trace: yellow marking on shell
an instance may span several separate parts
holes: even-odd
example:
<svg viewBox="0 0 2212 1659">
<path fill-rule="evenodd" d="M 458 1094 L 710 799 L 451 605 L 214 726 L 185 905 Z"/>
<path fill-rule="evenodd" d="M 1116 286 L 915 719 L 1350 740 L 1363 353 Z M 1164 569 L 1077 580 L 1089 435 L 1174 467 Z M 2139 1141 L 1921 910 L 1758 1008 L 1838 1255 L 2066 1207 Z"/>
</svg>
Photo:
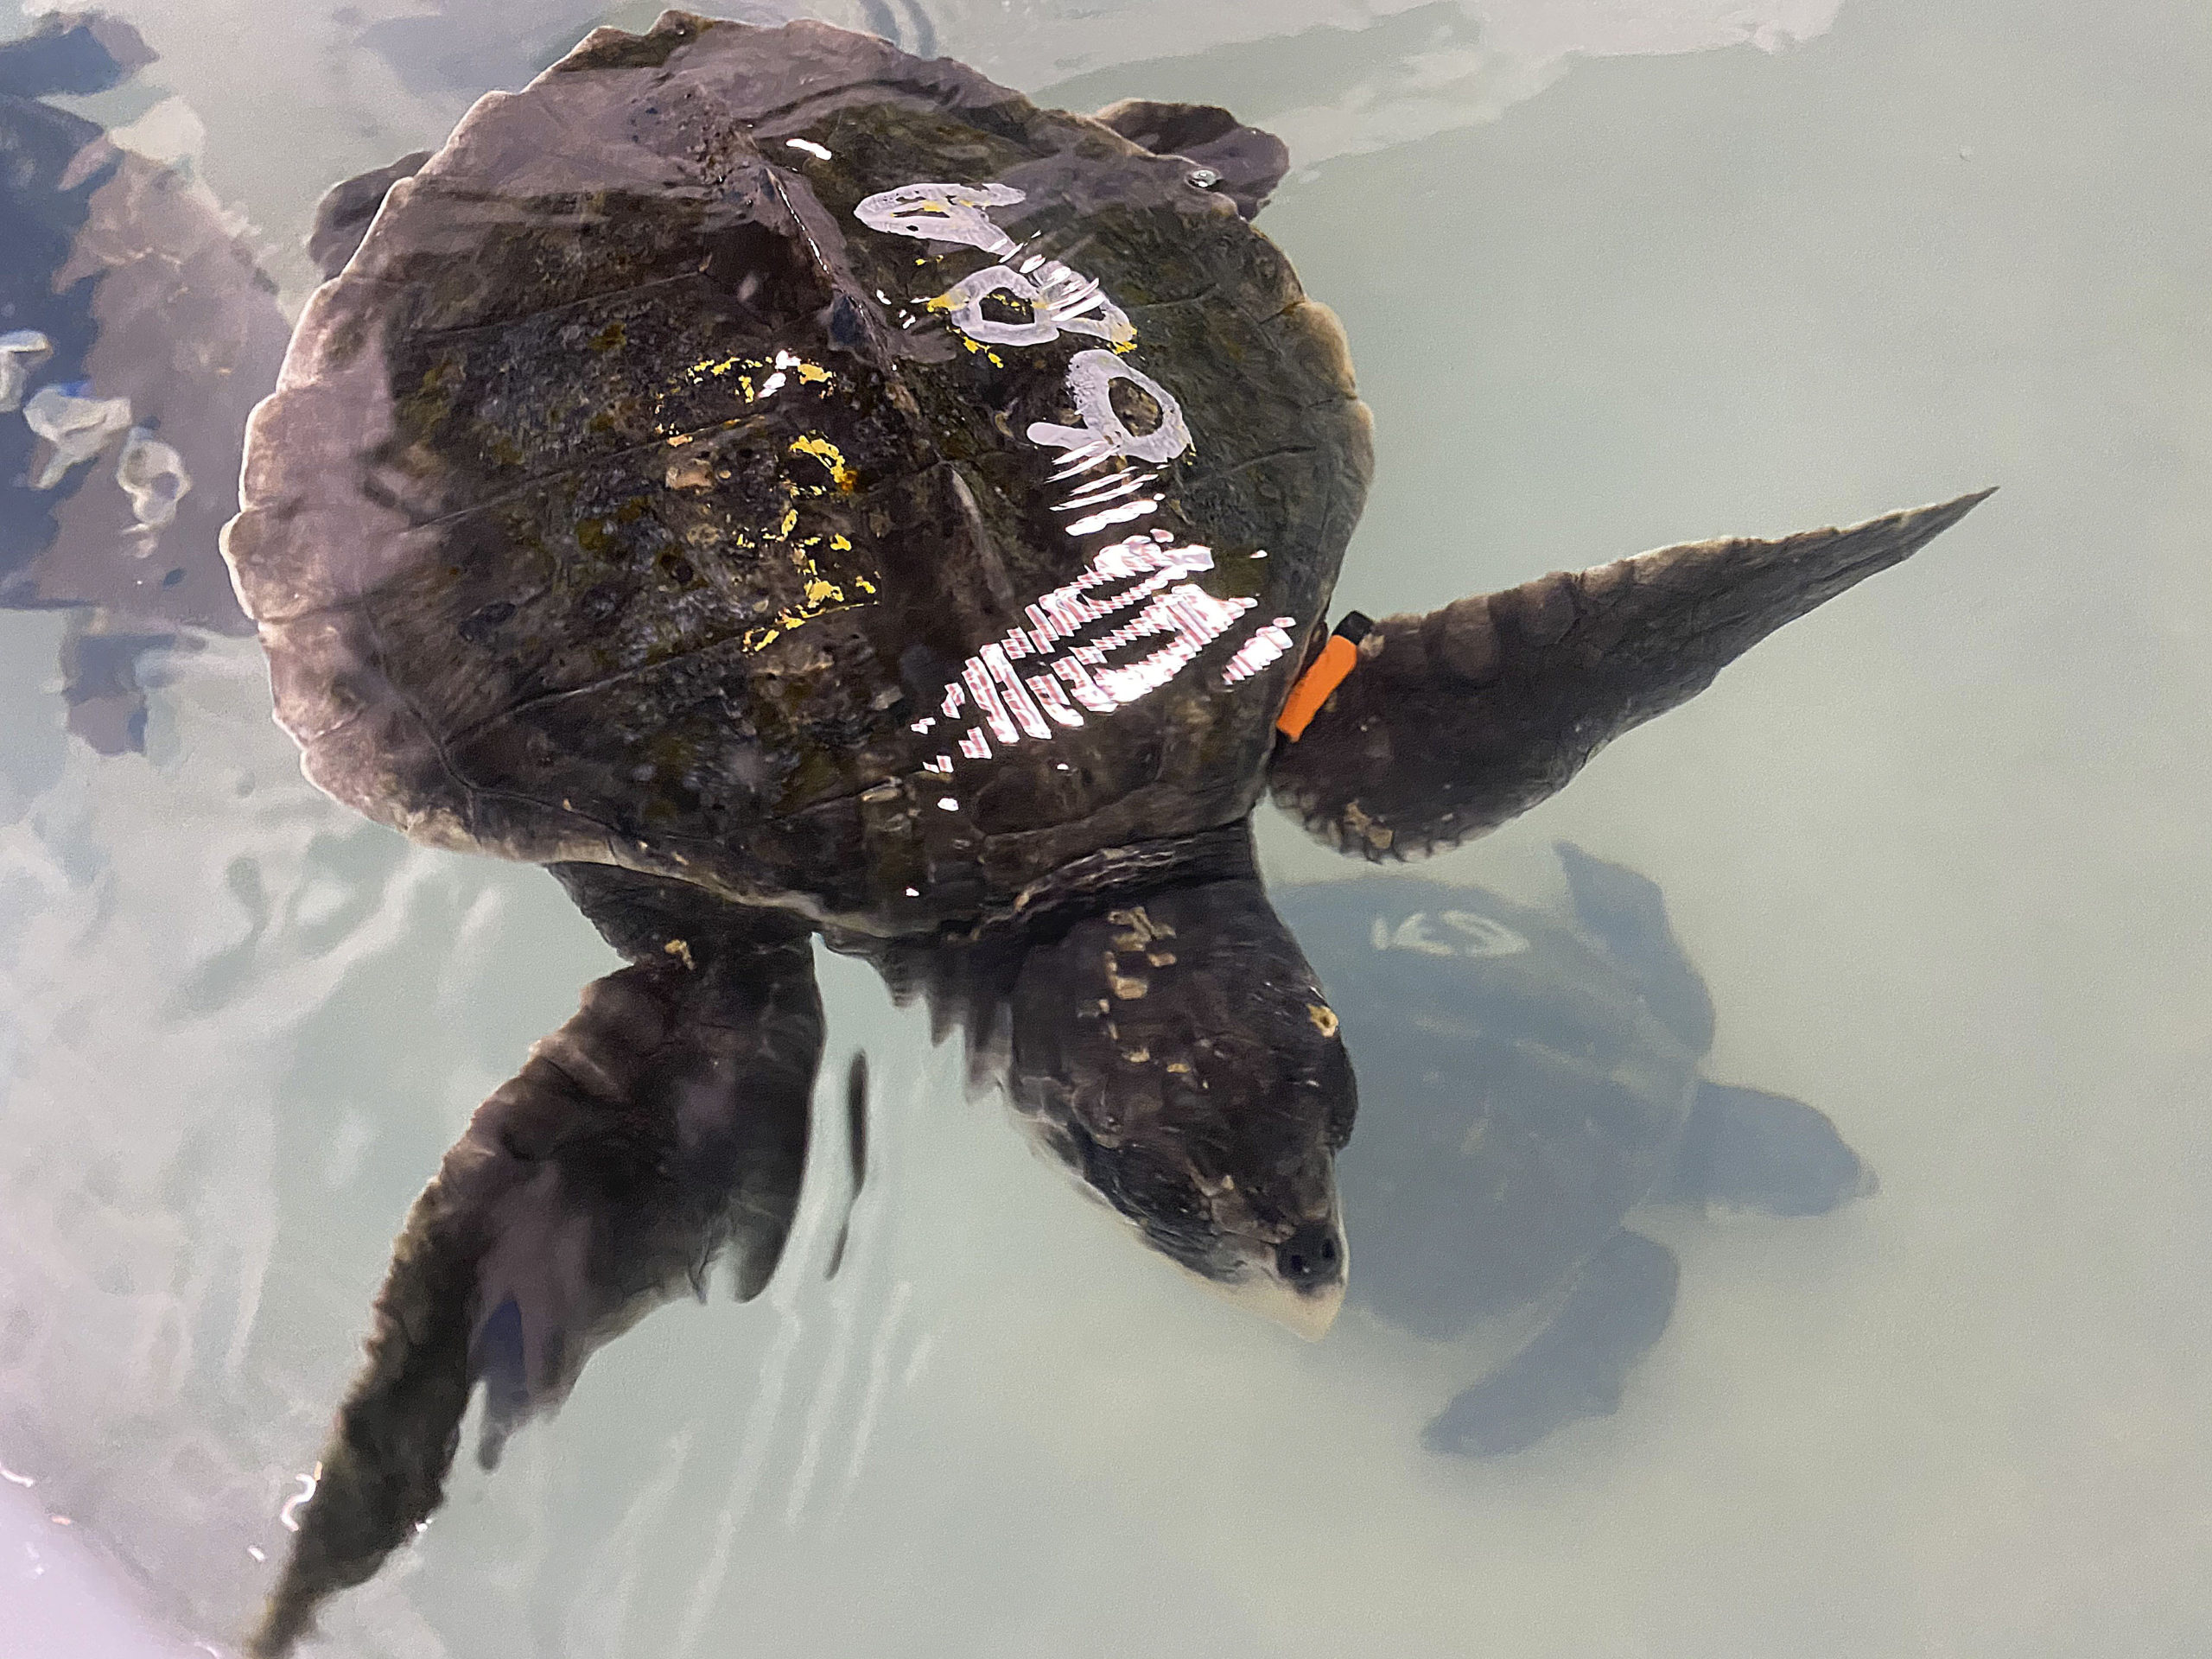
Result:
<svg viewBox="0 0 2212 1659">
<path fill-rule="evenodd" d="M 798 507 L 794 505 L 787 506 L 777 533 L 780 538 L 788 538 L 798 523 Z"/>
<path fill-rule="evenodd" d="M 780 369 L 794 370 L 802 384 L 830 385 L 835 380 L 834 372 L 824 366 L 802 359 L 789 353 L 780 353 L 771 358 L 734 356 L 720 359 L 702 359 L 680 372 L 680 378 L 696 385 L 707 378 L 721 378 L 737 372 L 747 399 L 753 400 L 758 394 L 753 382 L 753 372 Z"/>
<path fill-rule="evenodd" d="M 1308 1004 L 1307 1008 L 1309 1018 L 1315 1027 L 1325 1038 L 1334 1038 L 1339 1028 L 1339 1020 L 1334 1011 L 1325 1004 Z"/>
<path fill-rule="evenodd" d="M 1103 954 L 1103 960 L 1109 988 L 1116 998 L 1122 1000 L 1135 1000 L 1147 995 L 1149 987 L 1148 980 L 1141 975 L 1122 973 L 1115 952 L 1109 951 Z"/>
<path fill-rule="evenodd" d="M 817 435 L 808 435 L 792 442 L 789 447 L 791 453 L 812 456 L 823 465 L 838 487 L 848 493 L 856 487 L 857 475 L 835 443 Z"/>
<path fill-rule="evenodd" d="M 823 571 L 807 550 L 820 543 L 821 537 L 813 537 L 789 549 L 793 568 L 801 582 L 803 601 L 778 613 L 772 624 L 758 626 L 744 635 L 741 643 L 748 652 L 758 652 L 794 629 L 858 601 L 848 600 L 845 586 Z M 862 594 L 872 596 L 877 592 L 875 582 L 865 575 L 848 575 L 845 582 Z"/>
<path fill-rule="evenodd" d="M 664 944 L 664 953 L 681 961 L 685 969 L 696 971 L 696 963 L 687 941 L 681 938 L 671 938 Z"/>
<path fill-rule="evenodd" d="M 669 489 L 709 489 L 715 481 L 711 454 L 702 452 L 689 456 L 680 455 L 670 462 L 664 471 L 664 482 Z"/>
<path fill-rule="evenodd" d="M 1154 940 L 1176 937 L 1173 926 L 1154 922 L 1142 906 L 1131 908 L 1109 911 L 1106 918 L 1108 924 L 1129 930 L 1127 935 L 1116 937 L 1116 943 L 1120 949 L 1140 950 Z"/>
</svg>

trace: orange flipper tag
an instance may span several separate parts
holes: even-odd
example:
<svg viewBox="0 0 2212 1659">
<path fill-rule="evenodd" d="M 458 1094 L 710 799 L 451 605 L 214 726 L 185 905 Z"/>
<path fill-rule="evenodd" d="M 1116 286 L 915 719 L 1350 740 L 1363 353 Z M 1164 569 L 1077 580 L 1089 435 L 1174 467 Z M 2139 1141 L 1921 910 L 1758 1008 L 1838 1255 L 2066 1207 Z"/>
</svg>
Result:
<svg viewBox="0 0 2212 1659">
<path fill-rule="evenodd" d="M 1275 725 L 1292 742 L 1298 741 L 1326 700 L 1357 664 L 1359 645 L 1374 625 L 1363 613 L 1349 612 L 1336 626 L 1320 654 L 1293 687 Z"/>
</svg>

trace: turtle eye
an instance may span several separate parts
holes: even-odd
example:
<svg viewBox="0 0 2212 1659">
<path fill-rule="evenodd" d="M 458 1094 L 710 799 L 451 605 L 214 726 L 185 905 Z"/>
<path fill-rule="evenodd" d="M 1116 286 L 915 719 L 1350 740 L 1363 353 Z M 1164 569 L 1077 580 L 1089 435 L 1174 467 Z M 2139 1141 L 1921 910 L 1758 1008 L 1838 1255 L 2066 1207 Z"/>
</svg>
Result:
<svg viewBox="0 0 2212 1659">
<path fill-rule="evenodd" d="M 1199 189 L 1211 189 L 1220 182 L 1221 175 L 1217 171 L 1209 168 L 1200 167 L 1193 169 L 1186 175 L 1186 182 Z"/>
</svg>

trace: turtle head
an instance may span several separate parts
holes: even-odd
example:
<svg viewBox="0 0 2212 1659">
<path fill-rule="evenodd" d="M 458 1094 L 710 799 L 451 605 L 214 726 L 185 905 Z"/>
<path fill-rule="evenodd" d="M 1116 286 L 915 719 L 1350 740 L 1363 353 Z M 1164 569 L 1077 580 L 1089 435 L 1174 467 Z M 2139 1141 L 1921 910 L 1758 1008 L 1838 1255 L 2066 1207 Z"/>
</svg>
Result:
<svg viewBox="0 0 2212 1659">
<path fill-rule="evenodd" d="M 1011 990 L 1008 1079 L 1014 1103 L 1080 1180 L 1140 1230 L 1148 1244 L 1234 1299 L 1314 1338 L 1325 1332 L 1343 1300 L 1348 1262 L 1332 1160 L 1351 1130 L 1357 1089 L 1336 1020 L 1312 970 L 1256 879 L 1247 875 L 1153 890 L 1141 899 L 1111 902 L 1029 949 Z"/>
</svg>

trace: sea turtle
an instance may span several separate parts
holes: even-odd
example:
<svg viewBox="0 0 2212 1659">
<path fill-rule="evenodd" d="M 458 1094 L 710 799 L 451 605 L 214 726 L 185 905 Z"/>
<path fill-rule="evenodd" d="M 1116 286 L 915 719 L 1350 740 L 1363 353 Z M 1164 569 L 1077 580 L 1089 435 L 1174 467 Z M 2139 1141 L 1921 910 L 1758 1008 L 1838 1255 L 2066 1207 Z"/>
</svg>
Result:
<svg viewBox="0 0 2212 1659">
<path fill-rule="evenodd" d="M 1615 1410 L 1626 1372 L 1662 1332 L 1675 1304 L 1678 1266 L 1667 1247 L 1623 1224 L 1637 1205 L 1715 1205 L 1794 1217 L 1821 1215 L 1874 1188 L 1874 1178 L 1822 1112 L 1792 1098 L 1710 1081 L 1700 1070 L 1715 1032 L 1707 988 L 1674 936 L 1657 885 L 1636 872 L 1559 843 L 1573 915 L 1563 919 L 1470 886 L 1376 876 L 1279 889 L 1277 898 L 1339 1015 L 1367 1103 L 1363 1132 L 1338 1160 L 1343 1205 L 1362 1247 L 1351 1297 L 1402 1329 L 1442 1341 L 1533 1309 L 1543 1324 L 1512 1357 L 1456 1397 L 1426 1432 L 1432 1448 L 1483 1457 L 1519 1451 L 1568 1421 Z"/>
<path fill-rule="evenodd" d="M 129 23 L 95 13 L 47 15 L 29 34 L 0 44 L 0 607 L 77 611 L 62 656 L 70 728 L 104 753 L 142 747 L 145 711 L 136 663 L 144 651 L 176 643 L 181 628 L 242 635 L 249 631 L 218 553 L 219 530 L 234 512 L 242 428 L 249 408 L 273 385 L 289 330 L 272 283 L 214 197 L 181 172 L 118 145 L 94 123 L 43 100 L 109 91 L 156 58 Z"/>
<path fill-rule="evenodd" d="M 876 962 L 901 995 L 924 995 L 1078 1178 L 1185 1268 L 1318 1334 L 1342 1300 L 1346 1260 L 1332 1170 L 1356 1103 L 1336 1016 L 1257 879 L 1248 821 L 1262 791 L 1347 851 L 1396 858 L 1477 835 L 1560 786 L 1611 736 L 1695 693 L 1741 650 L 1954 524 L 1980 497 L 1778 540 L 1696 543 L 1375 625 L 1325 613 L 1370 471 L 1369 429 L 1339 327 L 1249 221 L 1285 169 L 1284 146 L 1217 109 L 1135 101 L 1085 116 L 1042 109 L 964 67 L 810 22 L 766 29 L 669 12 L 643 35 L 601 29 L 518 94 L 488 94 L 423 164 L 333 199 L 322 251 L 346 262 L 308 303 L 275 392 L 254 414 L 227 555 L 308 776 L 336 798 L 426 843 L 544 863 L 630 966 L 587 989 L 581 1011 L 486 1102 L 409 1217 L 259 1649 L 283 1649 L 330 1588 L 361 1580 L 434 1509 L 473 1383 L 486 1383 L 486 1458 L 518 1420 L 560 1399 L 590 1351 L 731 1250 L 741 1295 L 766 1283 L 791 1223 L 823 1035 L 810 937 Z"/>
</svg>

